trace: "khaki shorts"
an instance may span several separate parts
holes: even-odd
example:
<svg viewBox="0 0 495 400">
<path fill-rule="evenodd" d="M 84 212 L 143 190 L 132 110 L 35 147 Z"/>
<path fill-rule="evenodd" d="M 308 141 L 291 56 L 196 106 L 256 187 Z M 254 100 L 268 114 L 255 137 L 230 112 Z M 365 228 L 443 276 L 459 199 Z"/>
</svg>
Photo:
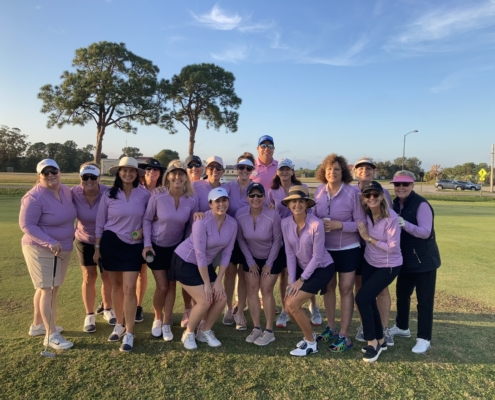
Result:
<svg viewBox="0 0 495 400">
<path fill-rule="evenodd" d="M 30 275 L 35 289 L 42 288 L 49 288 L 52 286 L 54 254 L 50 250 L 43 247 L 31 245 L 24 245 L 22 249 L 28 269 Z M 62 285 L 65 279 L 69 264 L 71 251 L 60 252 L 57 258 L 56 276 L 54 282 L 54 288 Z"/>
</svg>

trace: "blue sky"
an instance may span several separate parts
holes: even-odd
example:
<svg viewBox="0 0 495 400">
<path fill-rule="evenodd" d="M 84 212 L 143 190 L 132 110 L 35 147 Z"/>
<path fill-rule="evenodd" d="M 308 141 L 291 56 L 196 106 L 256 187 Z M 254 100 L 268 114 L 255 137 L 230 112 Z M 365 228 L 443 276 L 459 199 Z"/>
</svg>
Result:
<svg viewBox="0 0 495 400">
<path fill-rule="evenodd" d="M 84 2 L 15 0 L 1 3 L 0 11 L 0 124 L 21 129 L 32 143 L 75 141 L 80 145 L 94 144 L 96 127 L 91 122 L 84 127 L 46 128 L 47 116 L 40 113 L 41 103 L 36 96 L 41 86 L 48 83 L 59 84 L 62 71 L 70 69 L 75 50 L 98 41 L 125 42 L 128 49 L 158 65 L 161 78 L 170 78 L 184 66 L 192 63 L 213 62 L 234 73 L 237 93 L 244 103 L 240 107 L 239 130 L 235 133 L 207 130 L 203 123 L 198 131 L 195 152 L 203 158 L 217 154 L 230 164 L 245 151 L 256 152 L 257 137 L 268 133 L 275 138 L 275 158 L 290 157 L 298 167 L 315 167 L 328 154 L 334 152 L 344 155 L 350 163 L 365 155 L 381 162 L 402 156 L 404 134 L 417 129 L 418 133 L 407 135 L 406 156 L 419 157 L 426 171 L 433 163 L 446 167 L 467 162 L 489 162 L 495 127 L 494 75 L 495 61 L 495 0 L 448 1 L 392 0 L 250 2 L 230 1 L 118 1 L 88 0 Z M 165 148 L 178 151 L 183 160 L 187 154 L 188 134 L 181 128 L 176 136 L 154 127 L 139 126 L 136 136 L 108 128 L 102 150 L 111 157 L 118 157 L 124 145 L 139 147 L 145 155 L 152 155 Z"/>
</svg>

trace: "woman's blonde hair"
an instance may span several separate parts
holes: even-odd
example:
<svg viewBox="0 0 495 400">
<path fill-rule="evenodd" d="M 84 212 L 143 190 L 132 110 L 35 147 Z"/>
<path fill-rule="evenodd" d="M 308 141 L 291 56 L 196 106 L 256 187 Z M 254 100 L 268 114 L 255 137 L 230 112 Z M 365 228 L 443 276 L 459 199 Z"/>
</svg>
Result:
<svg viewBox="0 0 495 400">
<path fill-rule="evenodd" d="M 382 198 L 380 201 L 380 217 L 383 218 L 387 218 L 390 216 L 389 209 L 389 205 L 387 201 L 383 192 L 381 192 Z M 367 204 L 364 197 L 362 195 L 361 198 L 361 203 L 365 213 L 369 215 L 371 213 L 370 209 Z"/>
<path fill-rule="evenodd" d="M 167 172 L 163 175 L 162 185 L 168 189 L 166 190 L 170 190 L 170 183 L 167 179 L 169 173 L 176 169 L 182 169 L 186 177 L 186 181 L 184 187 L 184 193 L 187 198 L 194 194 L 194 190 L 189 176 L 187 173 L 186 167 L 183 162 L 177 159 L 178 160 L 173 160 L 168 164 L 167 168 Z"/>
</svg>

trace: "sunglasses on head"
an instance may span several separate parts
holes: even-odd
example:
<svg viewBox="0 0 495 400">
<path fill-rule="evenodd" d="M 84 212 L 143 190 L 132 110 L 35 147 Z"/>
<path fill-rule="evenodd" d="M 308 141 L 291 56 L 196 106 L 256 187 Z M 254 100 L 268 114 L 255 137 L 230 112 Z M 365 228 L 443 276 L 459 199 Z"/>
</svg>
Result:
<svg viewBox="0 0 495 400">
<path fill-rule="evenodd" d="M 248 197 L 251 198 L 263 198 L 264 196 L 264 194 L 260 193 L 252 193 L 248 194 Z"/>
<path fill-rule="evenodd" d="M 197 168 L 201 168 L 201 164 L 199 163 L 192 163 L 187 166 L 188 169 Z"/>
<path fill-rule="evenodd" d="M 40 173 L 45 177 L 48 177 L 50 174 L 55 175 L 56 175 L 60 172 L 59 171 L 58 169 L 52 169 L 48 170 L 45 170 Z"/>
<path fill-rule="evenodd" d="M 409 187 L 411 184 L 411 182 L 395 182 L 393 183 L 394 187 L 398 187 L 402 186 L 405 187 Z"/>
<path fill-rule="evenodd" d="M 85 174 L 82 176 L 81 177 L 83 181 L 88 181 L 88 179 L 91 179 L 92 181 L 96 181 L 98 177 L 94 175 L 90 174 Z"/>
<path fill-rule="evenodd" d="M 159 168 L 151 167 L 146 167 L 146 169 L 144 170 L 149 171 L 160 171 L 160 170 Z"/>
<path fill-rule="evenodd" d="M 219 165 L 213 166 L 215 165 L 210 165 L 206 168 L 211 170 L 216 169 L 218 171 L 222 171 L 223 169 L 223 167 Z"/>
<path fill-rule="evenodd" d="M 368 199 L 372 197 L 376 199 L 377 198 L 380 196 L 380 193 L 376 192 L 365 192 L 367 193 L 363 193 L 363 197 L 367 199 Z"/>
<path fill-rule="evenodd" d="M 249 172 L 253 171 L 254 168 L 250 166 L 240 165 L 236 167 L 238 168 L 237 169 L 241 171 L 246 170 Z"/>
<path fill-rule="evenodd" d="M 263 149 L 267 149 L 267 148 L 271 150 L 272 150 L 276 147 L 272 144 L 260 144 L 259 147 Z"/>
</svg>

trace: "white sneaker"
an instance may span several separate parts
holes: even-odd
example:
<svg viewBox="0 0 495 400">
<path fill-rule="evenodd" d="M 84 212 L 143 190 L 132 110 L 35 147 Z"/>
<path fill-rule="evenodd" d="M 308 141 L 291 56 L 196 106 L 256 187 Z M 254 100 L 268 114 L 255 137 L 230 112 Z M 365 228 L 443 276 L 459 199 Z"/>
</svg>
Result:
<svg viewBox="0 0 495 400">
<path fill-rule="evenodd" d="M 161 320 L 157 320 L 155 319 L 153 323 L 151 331 L 151 335 L 156 338 L 158 338 L 162 336 L 162 322 Z"/>
<path fill-rule="evenodd" d="M 217 339 L 213 331 L 209 330 L 210 331 L 200 331 L 201 339 L 198 338 L 199 341 L 206 342 L 211 347 L 219 347 L 221 346 L 221 342 Z"/>
<path fill-rule="evenodd" d="M 408 338 L 411 336 L 410 329 L 403 330 L 394 325 L 390 330 L 390 334 L 394 336 L 396 336 Z"/>
<path fill-rule="evenodd" d="M 311 318 L 310 319 L 311 323 L 315 326 L 320 326 L 322 323 L 322 317 L 318 306 L 315 306 L 314 309 L 310 303 L 310 305 L 309 310 L 311 314 Z"/>
<path fill-rule="evenodd" d="M 46 330 L 44 324 L 41 324 L 37 326 L 31 325 L 28 334 L 31 336 L 39 336 L 46 335 Z M 63 328 L 60 326 L 56 326 L 56 331 L 59 333 L 63 332 Z"/>
<path fill-rule="evenodd" d="M 412 348 L 412 352 L 417 354 L 421 354 L 424 353 L 430 349 L 430 341 L 424 339 L 418 338 L 417 341 L 416 345 Z"/>
<path fill-rule="evenodd" d="M 133 343 L 134 335 L 130 333 L 126 333 L 123 338 L 123 341 L 121 347 L 118 349 L 122 352 L 130 352 L 133 348 Z"/>
<path fill-rule="evenodd" d="M 173 339 L 173 334 L 171 330 L 171 326 L 169 324 L 165 324 L 162 326 L 162 330 L 163 340 L 167 342 L 174 340 Z"/>
<path fill-rule="evenodd" d="M 315 341 L 311 343 L 304 340 L 302 344 L 295 349 L 290 352 L 291 355 L 296 356 L 305 356 L 309 354 L 318 352 L 316 339 Z"/>
<path fill-rule="evenodd" d="M 183 335 L 182 336 L 181 341 L 186 349 L 191 350 L 197 349 L 197 346 L 194 332 L 190 332 L 184 331 Z"/>
<path fill-rule="evenodd" d="M 95 319 L 95 315 L 93 314 L 89 315 L 86 315 L 84 322 L 83 329 L 85 332 L 92 333 L 96 331 Z"/>
<path fill-rule="evenodd" d="M 303 339 L 296 344 L 296 347 L 299 347 L 304 344 L 305 340 L 303 336 Z M 317 336 L 315 332 L 312 333 L 313 339 L 313 341 L 316 341 Z"/>
<path fill-rule="evenodd" d="M 363 328 L 364 327 L 360 326 L 357 328 L 357 332 L 355 338 L 358 341 L 362 342 L 366 342 L 364 338 L 364 335 Z"/>
<path fill-rule="evenodd" d="M 116 324 L 114 327 L 113 331 L 110 336 L 109 335 L 108 341 L 112 342 L 119 341 L 122 336 L 124 336 L 125 332 L 125 327 L 119 324 Z"/>
<path fill-rule="evenodd" d="M 111 325 L 115 325 L 116 323 L 116 317 L 114 312 L 113 309 L 109 309 L 111 310 L 104 310 L 103 313 L 103 318 Z"/>
<path fill-rule="evenodd" d="M 68 349 L 72 347 L 73 347 L 73 343 L 65 339 L 59 332 L 56 332 L 49 336 L 49 339 L 46 335 L 44 341 L 44 346 L 48 346 L 54 349 L 60 350 L 61 349 Z"/>
<path fill-rule="evenodd" d="M 284 328 L 287 326 L 287 322 L 291 321 L 290 320 L 288 314 L 284 311 L 282 311 L 279 315 L 276 321 L 276 326 L 279 328 Z"/>
</svg>

